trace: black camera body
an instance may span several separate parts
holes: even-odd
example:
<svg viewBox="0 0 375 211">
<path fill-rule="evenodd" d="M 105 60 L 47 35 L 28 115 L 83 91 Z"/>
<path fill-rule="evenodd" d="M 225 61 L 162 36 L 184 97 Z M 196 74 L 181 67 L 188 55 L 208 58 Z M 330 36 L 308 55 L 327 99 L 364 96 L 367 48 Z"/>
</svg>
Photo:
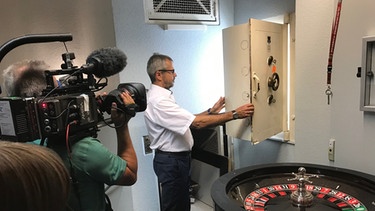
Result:
<svg viewBox="0 0 375 211">
<path fill-rule="evenodd" d="M 141 112 L 145 110 L 147 105 L 146 98 L 146 91 L 142 83 L 123 83 L 118 85 L 118 88 L 110 92 L 108 95 L 96 97 L 94 92 L 69 93 L 50 97 L 27 98 L 15 97 L 0 97 L 0 117 L 1 139 L 12 141 L 25 142 L 46 138 L 53 135 L 56 136 L 76 135 L 83 134 L 83 136 L 92 135 L 94 138 L 99 130 L 99 125 L 105 121 L 104 112 L 110 114 L 113 101 L 117 104 L 117 108 L 128 115 L 135 116 L 136 112 Z M 129 92 L 135 101 L 135 104 L 125 105 L 118 94 L 126 90 Z"/>
<path fill-rule="evenodd" d="M 99 125 L 108 124 L 104 116 L 104 112 L 110 114 L 113 101 L 117 106 L 118 110 L 135 117 L 136 112 L 145 111 L 147 105 L 146 98 L 146 90 L 143 84 L 139 83 L 123 83 L 118 85 L 118 88 L 112 91 L 106 96 L 96 96 L 95 92 L 102 90 L 107 84 L 107 77 L 115 74 L 121 71 L 126 65 L 126 55 L 118 49 L 112 48 L 103 48 L 92 53 L 87 59 L 88 63 L 80 67 L 73 66 L 72 61 L 75 58 L 74 53 L 66 53 L 61 55 L 64 62 L 59 70 L 45 70 L 45 77 L 47 86 L 39 97 L 0 97 L 0 119 L 1 139 L 6 140 L 22 142 L 27 142 L 39 139 L 43 140 L 51 136 L 74 137 L 80 137 L 91 136 L 96 137 L 99 130 Z M 43 34 L 41 35 L 28 35 L 11 40 L 0 47 L 0 60 L 12 49 L 22 44 L 31 43 L 59 41 L 63 42 L 72 40 L 71 34 Z M 120 92 L 129 91 L 136 104 L 125 105 L 119 96 Z M 59 85 L 56 85 L 56 79 L 64 79 L 59 81 Z M 98 81 L 94 76 L 100 77 Z"/>
<path fill-rule="evenodd" d="M 0 98 L 0 114 L 1 138 L 5 140 L 23 142 L 27 142 L 48 137 L 52 135 L 64 135 L 69 126 L 69 134 L 74 134 L 88 130 L 98 131 L 96 127 L 100 115 L 97 111 L 97 107 L 93 93 L 86 93 L 76 94 L 72 94 L 45 98 L 38 98 L 4 97 Z"/>
</svg>

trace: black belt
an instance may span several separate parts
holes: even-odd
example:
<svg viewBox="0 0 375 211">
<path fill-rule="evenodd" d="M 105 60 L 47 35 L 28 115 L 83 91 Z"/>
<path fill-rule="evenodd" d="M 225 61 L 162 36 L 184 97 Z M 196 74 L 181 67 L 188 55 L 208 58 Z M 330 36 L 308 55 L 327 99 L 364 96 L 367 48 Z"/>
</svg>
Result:
<svg viewBox="0 0 375 211">
<path fill-rule="evenodd" d="M 156 149 L 155 152 L 161 154 L 171 155 L 176 156 L 182 156 L 186 157 L 184 156 L 189 156 L 191 153 L 191 151 L 187 151 L 173 152 L 162 151 L 158 149 Z"/>
</svg>

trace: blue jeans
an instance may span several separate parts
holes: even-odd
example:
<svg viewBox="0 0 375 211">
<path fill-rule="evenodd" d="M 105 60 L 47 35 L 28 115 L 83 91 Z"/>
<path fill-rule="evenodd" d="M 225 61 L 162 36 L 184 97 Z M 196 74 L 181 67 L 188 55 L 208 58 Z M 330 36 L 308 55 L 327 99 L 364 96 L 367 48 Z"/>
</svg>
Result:
<svg viewBox="0 0 375 211">
<path fill-rule="evenodd" d="M 190 186 L 191 154 L 185 156 L 179 155 L 159 153 L 155 153 L 153 164 L 154 170 L 158 178 L 158 183 L 160 184 L 161 192 L 161 205 L 162 211 L 190 211 L 190 195 L 189 190 Z"/>
</svg>

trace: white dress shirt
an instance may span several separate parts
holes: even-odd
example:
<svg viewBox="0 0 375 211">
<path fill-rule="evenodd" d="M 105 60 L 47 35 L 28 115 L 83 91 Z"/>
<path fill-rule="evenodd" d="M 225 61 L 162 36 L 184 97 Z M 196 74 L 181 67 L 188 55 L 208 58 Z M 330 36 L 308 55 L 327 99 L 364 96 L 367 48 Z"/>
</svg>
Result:
<svg viewBox="0 0 375 211">
<path fill-rule="evenodd" d="M 151 143 L 150 148 L 155 150 L 156 149 L 169 152 L 191 151 L 193 144 L 193 138 L 190 130 L 190 126 L 195 118 L 195 115 L 182 108 L 176 103 L 171 91 L 162 87 L 152 84 L 147 94 L 147 107 L 144 114 L 146 126 L 150 137 Z"/>
</svg>

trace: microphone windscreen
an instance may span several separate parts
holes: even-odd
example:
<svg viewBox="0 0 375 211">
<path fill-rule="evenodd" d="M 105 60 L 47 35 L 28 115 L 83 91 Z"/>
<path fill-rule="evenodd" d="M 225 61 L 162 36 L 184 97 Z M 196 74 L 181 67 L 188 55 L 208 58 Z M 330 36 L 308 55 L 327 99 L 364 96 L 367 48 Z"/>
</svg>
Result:
<svg viewBox="0 0 375 211">
<path fill-rule="evenodd" d="M 106 48 L 102 48 L 94 51 L 87 57 L 86 62 L 86 63 L 90 64 L 94 64 L 95 68 L 93 73 L 96 77 L 100 78 L 107 77 L 111 76 L 120 72 L 124 69 L 127 64 L 127 57 L 124 52 L 119 49 L 115 47 L 108 47 Z"/>
</svg>

